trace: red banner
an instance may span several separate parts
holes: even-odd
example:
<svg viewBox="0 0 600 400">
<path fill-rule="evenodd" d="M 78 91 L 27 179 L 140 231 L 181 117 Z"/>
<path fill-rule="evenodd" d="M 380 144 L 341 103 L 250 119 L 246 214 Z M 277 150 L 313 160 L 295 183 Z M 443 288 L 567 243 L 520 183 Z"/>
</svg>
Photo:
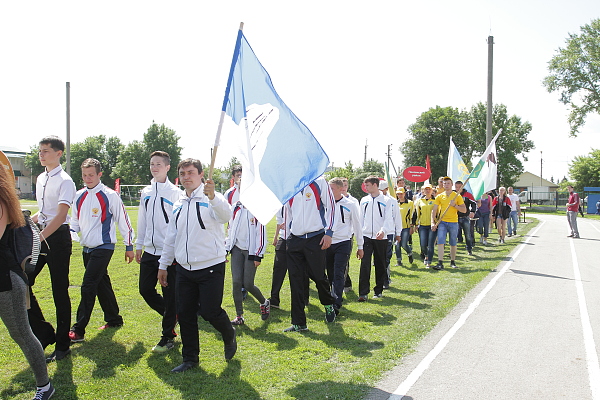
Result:
<svg viewBox="0 0 600 400">
<path fill-rule="evenodd" d="M 417 166 L 413 166 L 405 169 L 403 173 L 404 178 L 412 182 L 423 182 L 427 180 L 431 176 L 431 172 L 423 167 Z"/>
<path fill-rule="evenodd" d="M 118 193 L 120 194 L 120 178 L 117 178 L 115 181 L 115 186 L 114 190 Z"/>
</svg>

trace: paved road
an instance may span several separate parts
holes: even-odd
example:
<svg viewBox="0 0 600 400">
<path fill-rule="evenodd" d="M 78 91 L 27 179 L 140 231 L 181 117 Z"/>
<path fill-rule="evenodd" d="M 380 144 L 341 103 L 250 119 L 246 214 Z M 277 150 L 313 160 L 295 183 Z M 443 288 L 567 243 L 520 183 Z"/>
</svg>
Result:
<svg viewBox="0 0 600 400">
<path fill-rule="evenodd" d="M 506 260 L 479 285 L 422 341 L 416 352 L 406 357 L 370 394 L 368 400 L 505 399 L 589 399 L 600 400 L 600 370 L 596 343 L 600 343 L 600 221 L 578 218 L 581 239 L 567 238 L 568 230 L 566 217 L 536 215 L 540 222 Z"/>
</svg>

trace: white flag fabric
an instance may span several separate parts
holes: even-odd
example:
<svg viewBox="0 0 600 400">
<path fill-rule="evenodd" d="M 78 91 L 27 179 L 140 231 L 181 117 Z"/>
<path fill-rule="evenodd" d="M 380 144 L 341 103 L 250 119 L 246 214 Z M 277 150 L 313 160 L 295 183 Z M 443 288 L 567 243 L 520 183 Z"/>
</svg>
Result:
<svg viewBox="0 0 600 400">
<path fill-rule="evenodd" d="M 469 181 L 470 185 L 473 190 L 472 194 L 476 199 L 480 199 L 483 194 L 493 189 L 497 188 L 497 172 L 498 158 L 496 150 L 496 141 L 501 132 L 500 130 L 490 143 L 469 176 L 470 180 Z"/>
<path fill-rule="evenodd" d="M 240 29 L 237 40 L 223 106 L 223 131 L 228 141 L 237 147 L 236 156 L 240 159 L 243 169 L 243 173 L 240 191 L 240 200 L 251 213 L 263 224 L 267 224 L 283 204 L 324 173 L 329 163 L 327 155 L 311 132 L 286 105 L 275 90 L 269 75 L 259 61 Z M 217 146 L 221 138 L 217 137 Z"/>
</svg>

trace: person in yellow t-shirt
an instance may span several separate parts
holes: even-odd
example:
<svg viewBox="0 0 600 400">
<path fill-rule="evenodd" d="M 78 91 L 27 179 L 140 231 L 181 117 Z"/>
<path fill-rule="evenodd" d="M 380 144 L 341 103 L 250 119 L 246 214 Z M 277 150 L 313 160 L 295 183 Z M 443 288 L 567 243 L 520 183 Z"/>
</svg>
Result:
<svg viewBox="0 0 600 400">
<path fill-rule="evenodd" d="M 425 184 L 422 188 L 423 196 L 414 202 L 414 206 L 415 210 L 412 217 L 412 224 L 417 225 L 419 234 L 421 251 L 421 257 L 424 262 L 426 268 L 430 267 L 432 262 L 436 236 L 436 232 L 431 230 L 432 220 L 432 210 L 434 206 L 435 198 L 432 194 L 433 189 L 431 184 Z"/>
<path fill-rule="evenodd" d="M 431 214 L 432 221 L 436 221 L 432 225 L 432 230 L 437 231 L 438 253 L 438 264 L 432 268 L 440 271 L 443 267 L 444 248 L 447 234 L 449 234 L 449 239 L 451 260 L 450 264 L 452 268 L 457 268 L 455 261 L 457 246 L 458 224 L 458 211 L 465 213 L 466 209 L 463 198 L 456 192 L 452 191 L 453 182 L 451 178 L 447 176 L 443 178 L 443 191 L 437 194 Z"/>
</svg>

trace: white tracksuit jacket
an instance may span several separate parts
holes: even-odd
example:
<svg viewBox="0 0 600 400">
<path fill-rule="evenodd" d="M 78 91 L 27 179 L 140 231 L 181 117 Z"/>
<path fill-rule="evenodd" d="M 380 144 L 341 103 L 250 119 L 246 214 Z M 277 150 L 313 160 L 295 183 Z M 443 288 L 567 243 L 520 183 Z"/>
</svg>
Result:
<svg viewBox="0 0 600 400">
<path fill-rule="evenodd" d="M 363 236 L 373 239 L 377 236 L 378 232 L 383 231 L 385 235 L 395 231 L 395 227 L 390 204 L 381 191 L 375 198 L 370 195 L 365 196 L 361 199 L 360 206 L 362 218 L 362 228 Z"/>
<path fill-rule="evenodd" d="M 159 261 L 159 269 L 165 270 L 175 260 L 184 268 L 190 270 L 200 270 L 225 261 L 226 257 L 224 229 L 224 224 L 229 221 L 231 214 L 230 206 L 224 196 L 219 193 L 215 192 L 215 196 L 211 201 L 203 192 L 205 184 L 201 184 L 189 197 L 183 196 L 175 203 L 173 213 L 170 219 L 161 257 Z"/>
<path fill-rule="evenodd" d="M 138 222 L 137 229 L 138 235 L 136 241 L 136 250 L 144 250 L 148 253 L 153 255 L 160 256 L 168 226 L 169 220 L 172 214 L 174 205 L 185 193 L 169 181 L 162 183 L 156 181 L 152 179 L 151 184 L 142 190 L 138 214 Z"/>
<path fill-rule="evenodd" d="M 388 201 L 388 205 L 392 212 L 392 216 L 394 224 L 394 227 L 392 231 L 386 232 L 386 235 L 400 236 L 403 228 L 403 224 L 401 214 L 400 208 L 397 200 L 388 195 L 384 195 Z"/>
<path fill-rule="evenodd" d="M 241 250 L 248 250 L 248 260 L 261 261 L 265 251 L 266 243 L 266 227 L 262 225 L 239 201 L 232 206 L 232 215 L 229 222 L 228 235 L 225 245 L 226 249 L 229 253 L 235 245 Z"/>
<path fill-rule="evenodd" d="M 358 204 L 348 198 L 343 196 L 339 201 L 335 201 L 334 210 L 335 208 L 335 220 L 333 230 L 332 244 L 343 242 L 351 239 L 354 232 L 359 232 L 356 238 L 358 249 L 363 249 L 364 237 L 360 233 L 362 230 L 362 221 L 359 209 Z"/>
<path fill-rule="evenodd" d="M 235 184 L 225 192 L 224 195 L 229 204 L 232 205 L 236 204 L 239 200 L 240 196 L 240 192 L 239 188 L 237 184 Z"/>
<path fill-rule="evenodd" d="M 81 245 L 85 248 L 92 249 L 97 248 L 114 249 L 114 245 L 117 241 L 115 225 L 118 225 L 121 234 L 127 251 L 133 250 L 134 231 L 132 227 L 127 213 L 118 193 L 100 183 L 91 189 L 83 188 L 76 193 L 71 219 L 71 230 L 75 232 L 81 232 Z"/>
<path fill-rule="evenodd" d="M 325 178 L 321 176 L 311 183 L 298 193 L 289 201 L 285 204 L 291 234 L 295 236 L 306 238 L 311 237 L 323 232 L 329 236 L 333 235 L 334 216 L 333 207 L 334 200 L 330 187 Z"/>
</svg>

